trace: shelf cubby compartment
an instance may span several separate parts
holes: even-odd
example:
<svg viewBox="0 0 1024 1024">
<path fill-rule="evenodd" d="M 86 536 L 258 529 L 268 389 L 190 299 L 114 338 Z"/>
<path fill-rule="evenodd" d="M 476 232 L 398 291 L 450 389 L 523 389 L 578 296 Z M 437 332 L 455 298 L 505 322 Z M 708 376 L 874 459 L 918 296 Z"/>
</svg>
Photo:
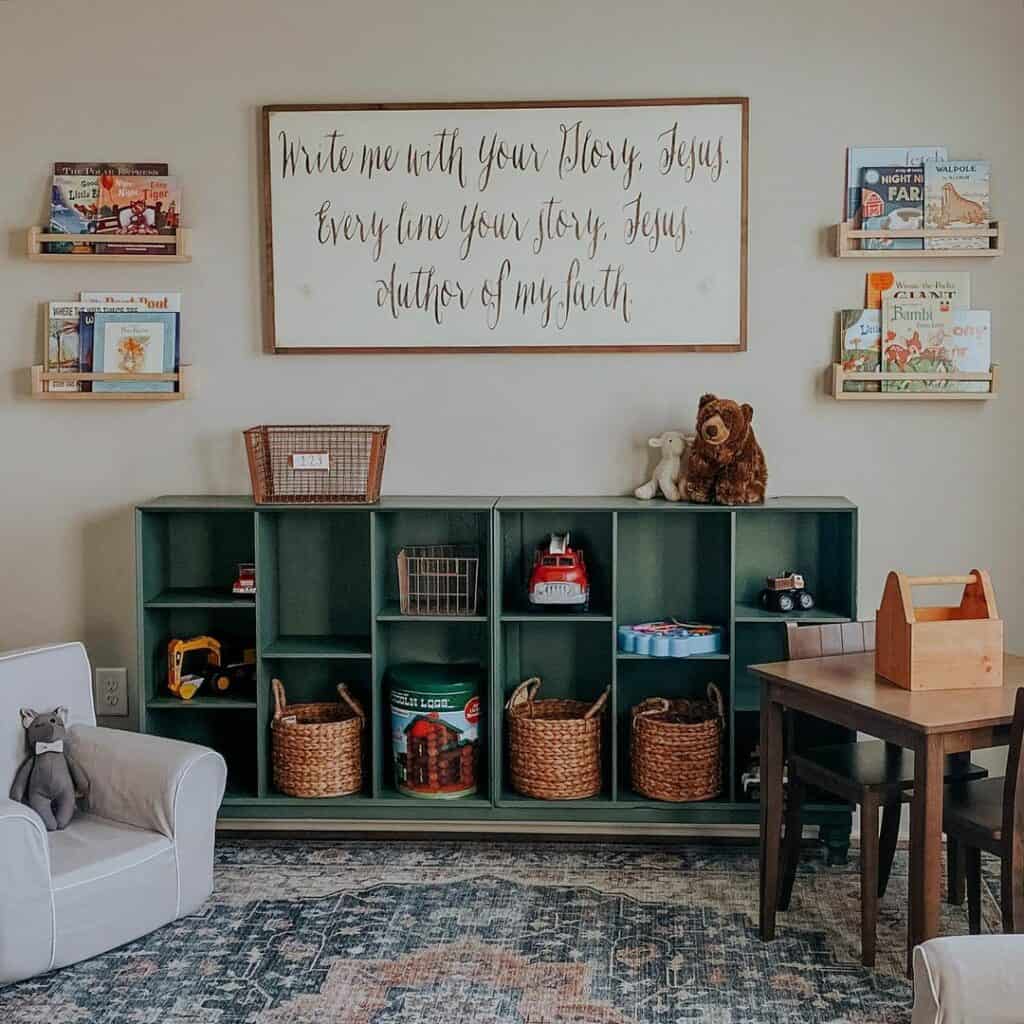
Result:
<svg viewBox="0 0 1024 1024">
<path fill-rule="evenodd" d="M 258 538 L 257 601 L 263 657 L 288 659 L 369 659 L 371 655 L 371 573 L 370 514 L 368 509 L 261 509 L 258 515 Z"/>
<path fill-rule="evenodd" d="M 523 621 L 529 619 L 569 622 L 610 621 L 612 610 L 613 538 L 613 516 L 610 510 L 587 507 L 585 503 L 571 499 L 527 499 L 501 498 L 496 506 L 497 534 L 501 570 L 500 603 L 501 618 L 506 621 Z M 547 541 L 551 533 L 566 533 L 570 534 L 570 545 L 583 551 L 590 588 L 590 600 L 587 612 L 554 606 L 548 608 L 530 605 L 528 598 L 528 583 L 536 550 Z"/>
<path fill-rule="evenodd" d="M 166 263 L 191 263 L 191 229 L 181 227 L 172 235 L 65 234 L 49 232 L 41 227 L 30 227 L 26 234 L 26 254 L 28 259 L 34 261 L 77 263 L 94 262 L 124 263 L 139 262 Z M 76 253 L 54 253 L 44 251 L 44 246 L 50 243 L 67 243 L 75 245 L 92 244 L 129 244 L 148 248 L 174 245 L 175 253 L 98 253 L 94 252 Z"/>
<path fill-rule="evenodd" d="M 282 802 L 318 804 L 335 801 L 352 803 L 372 798 L 375 730 L 371 664 L 363 659 L 343 661 L 331 659 L 263 657 L 260 662 L 259 682 L 260 692 L 260 725 L 263 772 L 262 792 L 270 799 Z M 272 743 L 270 726 L 275 711 L 271 683 L 274 678 L 281 679 L 289 705 L 316 702 L 339 702 L 337 687 L 339 683 L 345 683 L 354 697 L 359 701 L 368 720 L 362 736 L 363 782 L 361 792 L 338 797 L 312 798 L 291 797 L 274 789 L 271 757 Z"/>
<path fill-rule="evenodd" d="M 623 511 L 617 513 L 616 588 L 616 623 L 621 626 L 674 617 L 681 621 L 711 624 L 725 628 L 730 618 L 731 515 L 728 509 L 689 509 L 668 505 L 635 512 Z M 723 650 L 727 650 L 728 635 L 723 637 Z"/>
<path fill-rule="evenodd" d="M 382 799 L 407 800 L 412 805 L 442 805 L 484 801 L 490 806 L 491 776 L 491 726 L 495 709 L 491 707 L 490 633 L 487 621 L 454 621 L 437 617 L 416 616 L 378 622 L 375 646 L 375 686 L 379 711 L 377 781 L 376 791 Z M 407 796 L 397 790 L 394 778 L 392 728 L 388 670 L 395 666 L 416 662 L 443 665 L 479 665 L 481 678 L 479 692 L 481 712 L 478 729 L 477 793 L 475 797 L 462 797 L 449 800 L 436 800 Z"/>
<path fill-rule="evenodd" d="M 453 505 L 449 507 L 433 504 L 379 509 L 375 514 L 374 547 L 376 614 L 378 621 L 406 620 L 411 621 L 443 621 L 482 622 L 487 620 L 487 600 L 489 591 L 491 518 L 489 514 L 494 498 L 452 498 Z M 477 579 L 477 600 L 474 614 L 401 614 L 397 561 L 399 553 L 405 547 L 451 545 L 475 549 L 478 558 Z"/>
<path fill-rule="evenodd" d="M 500 706 L 495 708 L 497 718 L 493 732 L 497 748 L 501 753 L 498 803 L 505 805 L 527 804 L 539 808 L 556 805 L 573 806 L 610 802 L 613 794 L 612 774 L 614 726 L 611 697 L 602 713 L 602 791 L 588 800 L 548 801 L 521 796 L 510 786 L 505 716 L 505 704 L 522 681 L 535 676 L 543 680 L 537 699 L 562 698 L 593 703 L 612 680 L 612 637 L 610 624 L 601 622 L 554 622 L 510 621 L 501 623 L 496 653 L 496 664 L 502 674 L 499 689 Z"/>
<path fill-rule="evenodd" d="M 855 605 L 856 517 L 853 506 L 834 499 L 817 507 L 792 507 L 781 498 L 762 506 L 736 510 L 735 601 L 735 623 L 800 621 L 807 622 L 835 622 L 852 619 Z M 782 614 L 760 608 L 759 596 L 767 577 L 778 575 L 785 571 L 801 573 L 816 601 L 811 611 Z"/>
<path fill-rule="evenodd" d="M 972 401 L 992 399 L 998 393 L 999 375 L 999 364 L 991 364 L 989 372 L 935 373 L 870 372 L 846 372 L 841 363 L 833 363 L 826 377 L 826 390 L 835 400 L 852 401 L 962 400 Z M 940 390 L 914 391 L 879 391 L 845 390 L 845 383 L 884 382 L 908 383 L 912 381 L 947 384 L 954 382 L 971 382 L 985 385 L 983 390 L 960 391 Z"/>
<path fill-rule="evenodd" d="M 150 706 L 147 716 L 147 732 L 160 736 L 205 745 L 219 752 L 227 762 L 227 780 L 225 803 L 257 799 L 258 794 L 257 712 L 254 708 L 240 707 L 213 713 L 198 703 L 197 696 L 192 702 L 180 702 L 181 707 Z"/>
<path fill-rule="evenodd" d="M 252 563 L 255 558 L 255 525 L 252 511 L 243 509 L 169 507 L 143 509 L 138 512 L 137 529 L 138 568 L 143 602 L 146 608 L 181 608 L 256 607 L 253 596 L 235 597 L 231 591 L 239 563 Z"/>
<path fill-rule="evenodd" d="M 988 221 L 986 226 L 938 229 L 869 230 L 857 228 L 854 221 L 841 221 L 835 228 L 835 255 L 840 258 L 881 259 L 887 261 L 893 259 L 948 258 L 989 258 L 1003 255 L 1003 241 L 999 221 Z M 911 239 L 952 239 L 986 237 L 989 244 L 984 248 L 962 249 L 867 249 L 860 246 L 864 239 L 888 240 Z"/>
<path fill-rule="evenodd" d="M 170 640 L 204 635 L 212 637 L 221 644 L 223 657 L 230 658 L 234 653 L 256 648 L 256 622 L 253 607 L 208 606 L 147 607 L 142 612 L 139 634 L 140 668 L 143 684 L 142 692 L 145 709 L 178 708 L 183 705 L 198 709 L 239 707 L 239 701 L 255 707 L 256 695 L 254 686 L 241 690 L 236 687 L 224 694 L 215 693 L 203 687 L 191 701 L 185 702 L 171 694 L 167 687 L 167 651 Z M 186 669 L 203 663 L 203 652 L 195 651 L 187 655 Z"/>
<path fill-rule="evenodd" d="M 708 683 L 715 683 L 723 697 L 726 728 L 722 736 L 723 764 L 723 783 L 721 795 L 713 801 L 699 801 L 704 804 L 729 800 L 729 777 L 727 765 L 729 709 L 728 704 L 730 669 L 727 655 L 722 661 L 696 658 L 658 658 L 626 660 L 618 665 L 615 692 L 615 712 L 617 735 L 618 786 L 616 799 L 618 803 L 636 803 L 667 807 L 684 805 L 650 799 L 632 789 L 630 753 L 632 738 L 632 708 L 651 697 L 661 697 L 672 700 L 682 698 L 706 700 Z"/>
</svg>

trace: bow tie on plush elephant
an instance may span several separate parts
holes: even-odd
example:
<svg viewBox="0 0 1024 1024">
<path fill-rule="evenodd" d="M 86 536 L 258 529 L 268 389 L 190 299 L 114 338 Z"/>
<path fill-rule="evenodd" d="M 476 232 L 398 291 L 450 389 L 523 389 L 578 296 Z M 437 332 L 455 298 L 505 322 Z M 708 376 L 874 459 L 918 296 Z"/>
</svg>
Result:
<svg viewBox="0 0 1024 1024">
<path fill-rule="evenodd" d="M 60 707 L 48 712 L 38 712 L 27 707 L 20 710 L 22 724 L 25 729 L 28 748 L 32 752 L 17 770 L 10 792 L 11 799 L 25 804 L 37 812 L 50 832 L 66 828 L 74 815 L 76 790 L 83 796 L 88 795 L 89 785 L 88 778 L 65 748 L 69 713 L 67 707 Z"/>
</svg>

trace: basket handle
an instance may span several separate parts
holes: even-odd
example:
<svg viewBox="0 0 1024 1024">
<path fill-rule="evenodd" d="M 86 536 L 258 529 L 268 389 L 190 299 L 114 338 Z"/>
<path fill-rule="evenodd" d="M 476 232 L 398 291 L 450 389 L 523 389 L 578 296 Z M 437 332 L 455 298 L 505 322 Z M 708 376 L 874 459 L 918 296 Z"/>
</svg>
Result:
<svg viewBox="0 0 1024 1024">
<path fill-rule="evenodd" d="M 590 708 L 584 715 L 584 719 L 589 719 L 600 713 L 607 701 L 610 693 L 610 684 L 605 689 Z"/>
<path fill-rule="evenodd" d="M 633 707 L 632 712 L 632 725 L 635 730 L 642 718 L 650 717 L 668 712 L 671 706 L 669 701 L 665 698 L 661 697 L 651 697 L 644 700 L 639 704 Z"/>
<path fill-rule="evenodd" d="M 277 678 L 272 678 L 272 689 L 275 703 L 274 716 L 275 721 L 281 719 L 284 715 L 287 705 L 287 701 L 284 686 L 281 680 Z"/>
<path fill-rule="evenodd" d="M 360 730 L 364 729 L 366 722 L 366 718 L 364 710 L 361 704 L 358 700 L 349 690 L 345 683 L 338 683 L 337 690 L 342 703 L 348 706 L 360 720 Z"/>
<path fill-rule="evenodd" d="M 713 683 L 709 683 L 707 687 L 707 694 L 708 698 L 716 708 L 719 720 L 724 723 L 725 718 L 723 697 L 719 688 Z"/>
<path fill-rule="evenodd" d="M 510 711 L 515 709 L 521 705 L 533 702 L 542 682 L 541 677 L 532 677 L 520 683 L 509 699 L 506 705 L 506 710 Z"/>
</svg>

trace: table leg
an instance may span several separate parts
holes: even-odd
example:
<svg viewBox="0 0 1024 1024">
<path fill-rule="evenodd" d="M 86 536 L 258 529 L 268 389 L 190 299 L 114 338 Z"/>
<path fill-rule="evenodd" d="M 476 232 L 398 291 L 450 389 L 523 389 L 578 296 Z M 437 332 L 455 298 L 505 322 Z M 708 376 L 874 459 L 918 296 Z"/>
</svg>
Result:
<svg viewBox="0 0 1024 1024">
<path fill-rule="evenodd" d="M 910 872 L 910 904 L 908 922 L 907 971 L 911 974 L 913 948 L 939 934 L 941 886 L 941 850 L 943 794 L 944 756 L 941 736 L 926 736 L 915 752 L 915 774 L 914 793 L 911 808 Z"/>
<path fill-rule="evenodd" d="M 774 938 L 779 889 L 779 871 L 783 801 L 783 707 L 769 698 L 765 688 L 762 694 L 760 725 L 761 813 L 760 846 L 760 935 L 763 940 L 768 941 Z"/>
</svg>

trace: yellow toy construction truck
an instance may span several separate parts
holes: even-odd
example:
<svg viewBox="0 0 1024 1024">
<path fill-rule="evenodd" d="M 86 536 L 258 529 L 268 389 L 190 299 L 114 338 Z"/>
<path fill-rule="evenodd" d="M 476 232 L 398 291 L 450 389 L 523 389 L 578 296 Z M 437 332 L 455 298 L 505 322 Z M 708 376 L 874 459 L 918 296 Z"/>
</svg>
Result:
<svg viewBox="0 0 1024 1024">
<path fill-rule="evenodd" d="M 188 639 L 172 639 L 168 645 L 168 688 L 172 694 L 184 700 L 191 700 L 205 683 L 209 683 L 216 692 L 225 693 L 233 684 L 252 682 L 255 678 L 255 649 L 245 649 L 239 659 L 222 666 L 222 648 L 220 642 L 206 634 Z M 187 671 L 186 656 L 193 652 L 205 652 L 207 658 L 199 671 Z"/>
</svg>

